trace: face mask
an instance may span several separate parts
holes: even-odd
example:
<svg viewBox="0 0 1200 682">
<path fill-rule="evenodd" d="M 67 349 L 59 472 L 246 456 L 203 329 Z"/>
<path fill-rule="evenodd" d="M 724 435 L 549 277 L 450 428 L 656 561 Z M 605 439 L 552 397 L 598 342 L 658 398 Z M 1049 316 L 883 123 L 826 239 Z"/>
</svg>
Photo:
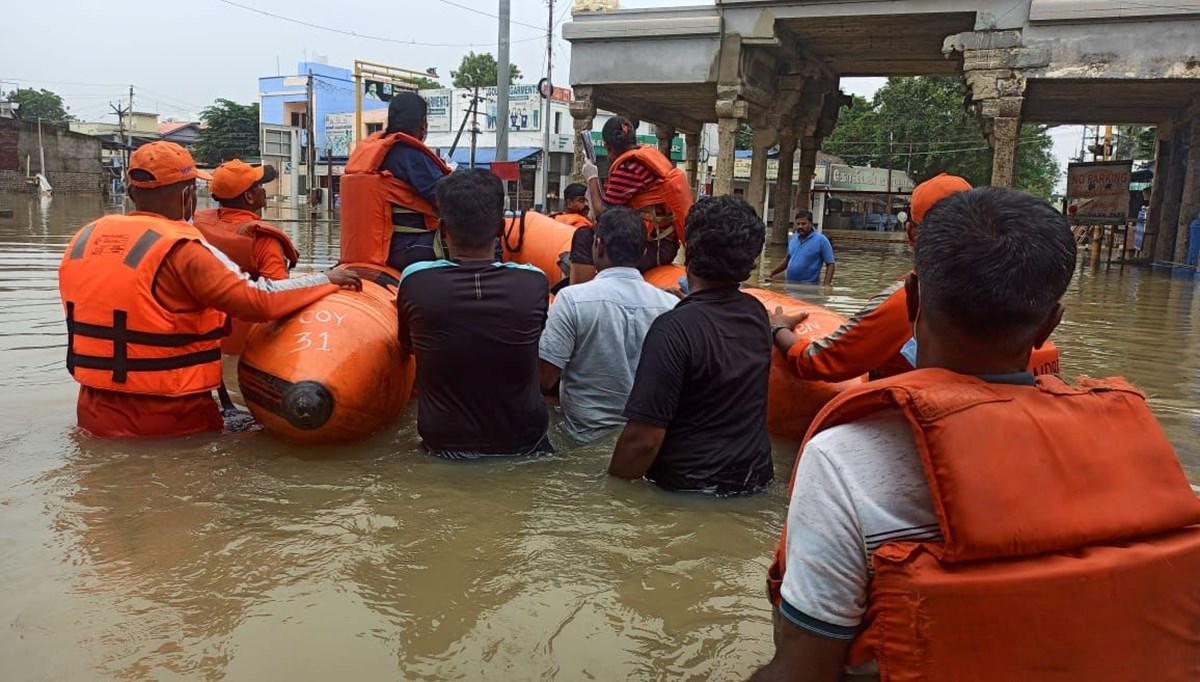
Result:
<svg viewBox="0 0 1200 682">
<path fill-rule="evenodd" d="M 917 365 L 917 342 L 915 337 L 909 339 L 902 348 L 900 352 L 903 357 L 915 368 Z"/>
<path fill-rule="evenodd" d="M 194 189 L 189 188 L 185 188 L 181 196 L 183 204 L 181 214 L 183 217 L 183 221 L 189 224 L 193 224 L 196 201 L 195 193 Z"/>
</svg>

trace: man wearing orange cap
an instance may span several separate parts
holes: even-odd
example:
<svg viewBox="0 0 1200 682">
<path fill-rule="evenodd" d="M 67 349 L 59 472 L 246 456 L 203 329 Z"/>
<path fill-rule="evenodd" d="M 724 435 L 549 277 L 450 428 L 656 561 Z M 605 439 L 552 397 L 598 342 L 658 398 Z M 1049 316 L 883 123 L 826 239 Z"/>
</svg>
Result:
<svg viewBox="0 0 1200 682">
<path fill-rule="evenodd" d="M 200 232 L 187 222 L 196 211 L 195 179 L 208 179 L 185 149 L 171 142 L 156 142 L 141 147 L 131 156 L 128 181 L 136 210 L 126 215 L 107 215 L 85 226 L 69 242 L 59 269 L 59 283 L 67 324 L 67 369 L 81 386 L 77 407 L 79 426 L 88 434 L 105 437 L 169 437 L 222 429 L 223 419 L 212 394 L 222 382 L 220 340 L 227 332 L 227 315 L 260 322 L 281 318 L 337 290 L 339 286 L 358 289 L 362 283 L 356 274 L 340 269 L 289 280 L 250 280 L 225 255 L 204 241 Z"/>
<path fill-rule="evenodd" d="M 774 343 L 796 373 L 803 379 L 835 382 L 847 380 L 866 374 L 872 379 L 884 378 L 912 370 L 913 364 L 900 352 L 913 335 L 907 314 L 907 300 L 903 278 L 874 297 L 845 324 L 828 336 L 802 344 L 792 330 L 808 313 L 788 316 L 779 308 L 771 318 Z M 915 187 L 911 197 L 911 218 L 907 225 L 909 246 L 915 246 L 918 227 L 929 210 L 941 200 L 953 194 L 972 190 L 971 185 L 963 178 L 943 173 Z"/>
<path fill-rule="evenodd" d="M 208 242 L 219 249 L 254 279 L 288 279 L 290 270 L 297 264 L 298 254 L 289 237 L 278 228 L 260 219 L 261 213 L 266 204 L 266 191 L 262 185 L 277 178 L 276 170 L 268 165 L 250 165 L 238 159 L 221 164 L 213 173 L 210 188 L 211 195 L 219 204 L 219 208 L 196 211 L 193 222 Z"/>
</svg>

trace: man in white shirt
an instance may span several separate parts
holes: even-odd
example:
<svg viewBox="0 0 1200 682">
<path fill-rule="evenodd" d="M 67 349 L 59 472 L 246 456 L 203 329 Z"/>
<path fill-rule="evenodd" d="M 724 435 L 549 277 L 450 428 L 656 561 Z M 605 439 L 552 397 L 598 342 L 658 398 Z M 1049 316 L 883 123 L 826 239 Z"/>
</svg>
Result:
<svg viewBox="0 0 1200 682">
<path fill-rule="evenodd" d="M 572 439 L 580 443 L 590 442 L 625 423 L 622 413 L 630 392 L 640 357 L 644 338 L 655 318 L 674 307 L 678 301 L 676 297 L 645 282 L 636 266 L 643 254 L 646 242 L 644 224 L 640 215 L 630 209 L 618 207 L 606 211 L 597 222 L 593 244 L 593 258 L 598 274 L 593 280 L 563 289 L 554 300 L 540 344 L 541 391 L 549 395 L 558 384 L 565 429 Z"/>
</svg>

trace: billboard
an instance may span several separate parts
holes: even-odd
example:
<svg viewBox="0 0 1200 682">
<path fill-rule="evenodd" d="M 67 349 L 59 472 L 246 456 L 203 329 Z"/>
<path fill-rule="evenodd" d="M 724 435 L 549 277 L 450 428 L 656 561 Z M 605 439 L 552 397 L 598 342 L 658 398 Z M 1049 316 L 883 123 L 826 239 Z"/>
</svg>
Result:
<svg viewBox="0 0 1200 682">
<path fill-rule="evenodd" d="M 544 111 L 543 100 L 536 85 L 514 85 L 509 87 L 509 123 L 508 130 L 512 132 L 535 131 L 541 130 L 541 121 Z M 480 89 L 480 94 L 486 101 L 486 116 L 485 131 L 496 131 L 496 108 L 497 87 L 489 87 Z"/>
<path fill-rule="evenodd" d="M 1128 216 L 1130 206 L 1129 187 L 1133 161 L 1103 161 L 1086 163 L 1072 163 L 1068 165 L 1067 192 L 1068 214 L 1074 217 L 1107 220 L 1125 220 Z"/>
<path fill-rule="evenodd" d="M 355 113 L 345 113 L 327 114 L 325 121 L 325 136 L 326 146 L 331 156 L 338 158 L 348 158 L 352 144 Z M 320 159 L 325 156 L 327 150 L 317 150 L 317 154 Z"/>
<path fill-rule="evenodd" d="M 437 89 L 435 90 L 421 90 L 419 94 L 426 100 L 428 107 L 427 113 L 428 117 L 428 132 L 450 132 L 458 129 L 453 119 L 454 109 L 453 103 L 455 91 L 451 89 Z"/>
</svg>

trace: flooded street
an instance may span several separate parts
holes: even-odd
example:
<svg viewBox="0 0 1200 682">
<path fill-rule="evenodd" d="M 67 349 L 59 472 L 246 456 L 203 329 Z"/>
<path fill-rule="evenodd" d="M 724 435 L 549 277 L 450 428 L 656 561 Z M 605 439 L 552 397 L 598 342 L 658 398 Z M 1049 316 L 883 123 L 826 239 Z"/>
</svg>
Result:
<svg viewBox="0 0 1200 682">
<path fill-rule="evenodd" d="M 0 208 L 14 209 L 14 219 L 0 219 L 0 539 L 0 679 L 9 682 L 40 680 L 568 680 L 743 679 L 773 652 L 763 573 L 783 519 L 795 442 L 775 441 L 776 482 L 766 494 L 728 501 L 665 493 L 648 486 L 611 480 L 605 474 L 613 439 L 530 462 L 449 463 L 420 454 L 412 405 L 396 429 L 348 447 L 300 448 L 259 433 L 154 442 L 81 439 L 74 431 L 76 387 L 64 368 L 65 334 L 55 275 L 62 251 L 73 232 L 105 209 L 96 198 L 57 197 L 44 206 L 34 197 L 0 195 Z M 1141 269 L 1082 269 L 1065 297 L 1066 319 L 1055 335 L 1066 374 L 1123 375 L 1146 392 L 1194 483 L 1200 483 L 1200 311 L 1195 282 Z M 882 245 L 841 246 L 834 290 L 827 297 L 814 288 L 794 292 L 847 315 L 910 267 L 906 250 Z M 326 268 L 337 260 L 337 230 L 331 222 L 280 222 L 305 257 L 300 269 Z"/>
</svg>

